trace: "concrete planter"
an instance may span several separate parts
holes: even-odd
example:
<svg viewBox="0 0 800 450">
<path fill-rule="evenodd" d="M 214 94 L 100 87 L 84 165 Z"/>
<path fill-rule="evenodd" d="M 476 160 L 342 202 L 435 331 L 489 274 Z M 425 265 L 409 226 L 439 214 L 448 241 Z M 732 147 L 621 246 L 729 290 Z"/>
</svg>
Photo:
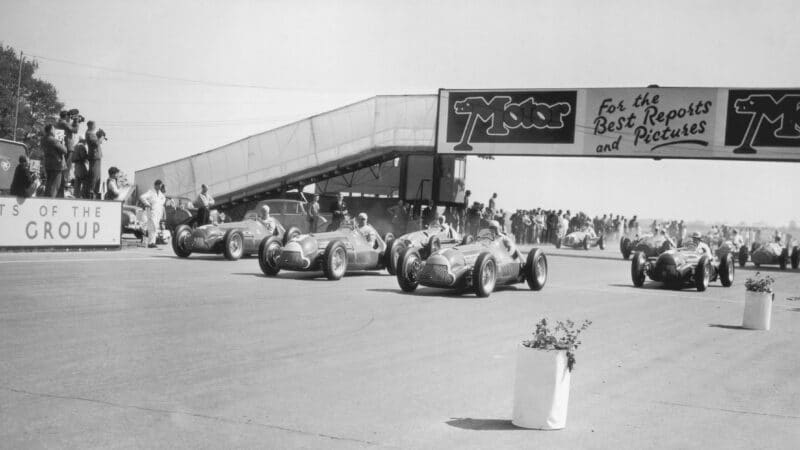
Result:
<svg viewBox="0 0 800 450">
<path fill-rule="evenodd" d="M 770 330 L 771 316 L 772 305 L 774 297 L 774 293 L 764 293 L 760 292 L 746 291 L 745 300 L 745 304 L 743 316 L 743 328 L 758 330 Z"/>
<path fill-rule="evenodd" d="M 517 366 L 514 393 L 514 401 L 512 419 L 512 423 L 518 427 L 548 430 L 563 429 L 566 424 L 570 383 L 570 372 L 567 367 L 567 356 L 565 350 L 541 350 L 526 347 L 520 344 L 517 354 Z"/>
</svg>

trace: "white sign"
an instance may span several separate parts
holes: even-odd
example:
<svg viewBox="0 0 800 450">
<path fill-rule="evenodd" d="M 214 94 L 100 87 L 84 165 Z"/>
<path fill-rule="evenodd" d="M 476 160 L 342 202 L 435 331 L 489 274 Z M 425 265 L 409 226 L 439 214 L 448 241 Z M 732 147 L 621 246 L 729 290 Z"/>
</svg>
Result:
<svg viewBox="0 0 800 450">
<path fill-rule="evenodd" d="M 120 243 L 122 202 L 63 199 L 7 197 L 3 196 L 0 200 L 0 248 L 7 247 L 118 247 Z"/>
</svg>

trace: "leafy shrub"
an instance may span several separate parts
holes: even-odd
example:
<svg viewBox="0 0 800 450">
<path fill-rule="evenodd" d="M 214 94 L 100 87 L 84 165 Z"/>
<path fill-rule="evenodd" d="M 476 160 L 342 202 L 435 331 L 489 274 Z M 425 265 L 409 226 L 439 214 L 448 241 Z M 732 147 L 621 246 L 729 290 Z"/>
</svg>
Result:
<svg viewBox="0 0 800 450">
<path fill-rule="evenodd" d="M 767 275 L 762 277 L 760 272 L 756 272 L 755 276 L 751 278 L 747 278 L 745 282 L 745 286 L 747 291 L 757 292 L 762 293 L 773 293 L 773 285 L 775 281 L 771 276 Z"/>
<path fill-rule="evenodd" d="M 549 328 L 547 319 L 543 318 L 537 325 L 534 334 L 534 339 L 530 340 L 525 340 L 521 343 L 526 347 L 544 350 L 566 350 L 568 359 L 567 364 L 571 372 L 575 363 L 575 352 L 581 343 L 578 339 L 580 333 L 588 328 L 593 323 L 586 319 L 580 327 L 576 327 L 576 323 L 569 319 L 566 322 L 558 321 L 553 329 Z"/>
</svg>

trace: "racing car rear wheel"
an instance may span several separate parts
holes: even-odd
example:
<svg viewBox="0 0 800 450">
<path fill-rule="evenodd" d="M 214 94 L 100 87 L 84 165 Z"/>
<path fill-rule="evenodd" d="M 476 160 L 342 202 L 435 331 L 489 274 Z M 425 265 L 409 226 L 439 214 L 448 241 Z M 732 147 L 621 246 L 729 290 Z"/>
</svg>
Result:
<svg viewBox="0 0 800 450">
<path fill-rule="evenodd" d="M 497 272 L 497 264 L 491 253 L 485 252 L 479 255 L 475 263 L 473 274 L 473 287 L 475 292 L 478 297 L 488 297 L 492 292 L 496 284 Z"/>
<path fill-rule="evenodd" d="M 386 262 L 387 272 L 391 275 L 395 275 L 397 272 L 397 268 L 399 264 L 400 259 L 399 259 L 401 252 L 405 249 L 405 245 L 401 242 L 397 240 L 393 240 L 390 244 L 387 244 L 387 249 Z"/>
<path fill-rule="evenodd" d="M 584 250 L 588 250 L 589 248 L 589 239 L 588 235 L 584 237 L 582 244 L 582 246 Z"/>
<path fill-rule="evenodd" d="M 791 265 L 792 269 L 797 269 L 800 265 L 800 247 L 794 247 L 791 256 Z"/>
<path fill-rule="evenodd" d="M 789 259 L 790 259 L 789 255 L 788 250 L 787 248 L 783 248 L 781 252 L 779 258 L 779 266 L 781 270 L 785 270 L 789 264 Z"/>
<path fill-rule="evenodd" d="M 325 259 L 323 266 L 325 276 L 330 280 L 338 280 L 342 278 L 346 272 L 347 266 L 347 255 L 345 247 L 340 241 L 331 241 L 326 248 Z"/>
<path fill-rule="evenodd" d="M 562 239 L 557 237 L 555 241 L 555 245 L 557 249 L 560 249 L 562 244 Z"/>
<path fill-rule="evenodd" d="M 739 250 L 738 255 L 738 262 L 740 267 L 744 267 L 745 266 L 749 256 L 749 254 L 747 246 L 743 245 L 742 245 Z"/>
<path fill-rule="evenodd" d="M 474 238 L 471 234 L 467 234 L 462 238 L 461 245 L 466 245 L 470 244 L 474 242 Z"/>
<path fill-rule="evenodd" d="M 603 236 L 600 236 L 598 240 L 598 245 L 601 250 L 603 250 L 605 249 L 605 245 L 604 238 Z"/>
<path fill-rule="evenodd" d="M 396 276 L 399 285 L 404 292 L 413 292 L 418 286 L 418 280 L 417 276 L 421 267 L 422 262 L 419 254 L 417 250 L 413 248 L 403 248 L 399 254 Z"/>
<path fill-rule="evenodd" d="M 258 259 L 260 268 L 265 275 L 272 276 L 277 275 L 280 270 L 279 259 L 282 251 L 282 247 L 280 239 L 276 237 L 272 237 L 263 239 L 259 246 Z"/>
<path fill-rule="evenodd" d="M 622 255 L 625 260 L 629 259 L 631 254 L 631 242 L 630 238 L 626 237 L 623 237 L 620 242 L 620 250 Z"/>
<path fill-rule="evenodd" d="M 524 270 L 525 278 L 530 289 L 537 291 L 542 289 L 546 283 L 548 266 L 546 257 L 543 251 L 537 248 L 533 248 L 528 254 Z"/>
<path fill-rule="evenodd" d="M 707 255 L 700 256 L 700 258 L 695 269 L 694 278 L 695 286 L 697 290 L 701 292 L 706 290 L 709 285 L 711 273 L 712 269 L 710 260 Z"/>
<path fill-rule="evenodd" d="M 642 287 L 644 283 L 645 279 L 646 258 L 643 252 L 638 251 L 634 253 L 631 265 L 631 276 L 634 287 Z"/>
<path fill-rule="evenodd" d="M 719 270 L 720 280 L 724 287 L 729 287 L 733 284 L 735 271 L 735 265 L 733 255 L 732 253 L 728 253 L 720 262 Z"/>
<path fill-rule="evenodd" d="M 240 259 L 244 250 L 244 241 L 242 233 L 240 230 L 231 229 L 226 232 L 223 240 L 224 244 L 223 252 L 226 259 L 234 261 Z"/>
<path fill-rule="evenodd" d="M 300 229 L 299 228 L 295 226 L 290 226 L 286 231 L 284 235 L 282 243 L 284 247 L 288 242 L 289 242 L 302 234 Z"/>
<path fill-rule="evenodd" d="M 176 230 L 174 237 L 172 240 L 172 246 L 175 254 L 179 257 L 184 258 L 188 257 L 192 253 L 191 240 L 191 228 L 186 225 L 179 225 Z"/>
</svg>

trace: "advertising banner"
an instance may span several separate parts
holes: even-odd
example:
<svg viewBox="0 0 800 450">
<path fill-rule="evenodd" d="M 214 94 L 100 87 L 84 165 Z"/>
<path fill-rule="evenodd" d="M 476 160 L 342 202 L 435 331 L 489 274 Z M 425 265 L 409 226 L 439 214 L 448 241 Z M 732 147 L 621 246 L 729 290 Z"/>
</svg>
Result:
<svg viewBox="0 0 800 450">
<path fill-rule="evenodd" d="M 563 90 L 440 90 L 439 102 L 437 152 L 444 154 L 520 155 L 766 160 L 800 161 L 800 89 L 653 88 L 606 88 Z"/>
<path fill-rule="evenodd" d="M 0 248 L 17 247 L 120 247 L 122 202 L 63 199 L 7 197 L 3 196 L 0 200 Z"/>
</svg>

